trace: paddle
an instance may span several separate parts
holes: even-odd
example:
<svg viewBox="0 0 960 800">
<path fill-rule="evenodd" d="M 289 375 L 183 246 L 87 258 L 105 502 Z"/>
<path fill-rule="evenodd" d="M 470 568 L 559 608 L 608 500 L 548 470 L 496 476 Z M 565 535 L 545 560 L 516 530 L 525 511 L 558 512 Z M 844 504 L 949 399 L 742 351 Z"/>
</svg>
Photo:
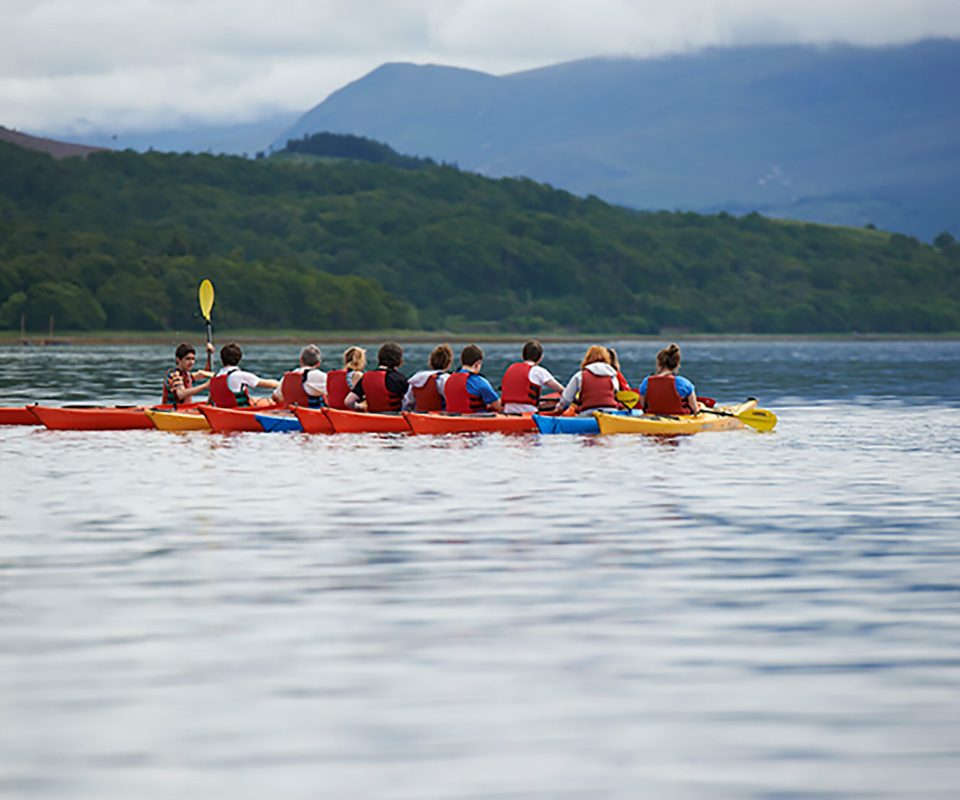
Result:
<svg viewBox="0 0 960 800">
<path fill-rule="evenodd" d="M 199 286 L 199 303 L 201 312 L 206 322 L 206 340 L 208 345 L 212 343 L 212 334 L 211 313 L 214 302 L 214 288 L 212 282 L 208 279 L 204 279 Z M 205 368 L 207 372 L 211 372 L 211 351 L 208 346 L 206 357 L 206 364 Z"/>
<path fill-rule="evenodd" d="M 735 413 L 728 412 L 719 410 L 715 408 L 710 410 L 710 413 L 722 416 L 734 417 L 740 420 L 747 425 L 759 431 L 767 432 L 773 429 L 777 423 L 777 416 L 771 411 L 754 407 Z"/>
</svg>

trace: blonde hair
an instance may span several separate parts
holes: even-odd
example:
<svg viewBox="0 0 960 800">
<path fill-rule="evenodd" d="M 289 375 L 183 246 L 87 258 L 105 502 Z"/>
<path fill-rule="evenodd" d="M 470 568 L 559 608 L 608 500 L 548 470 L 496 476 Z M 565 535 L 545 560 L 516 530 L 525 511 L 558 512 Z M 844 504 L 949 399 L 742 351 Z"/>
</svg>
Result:
<svg viewBox="0 0 960 800">
<path fill-rule="evenodd" d="M 671 371 L 675 370 L 679 367 L 681 358 L 681 352 L 679 347 L 676 343 L 672 343 L 659 351 L 656 357 L 656 363 L 657 371 L 661 371 L 666 370 Z"/>
<path fill-rule="evenodd" d="M 350 371 L 362 371 L 366 365 L 366 350 L 356 346 L 351 346 L 344 351 L 343 356 L 344 367 Z"/>
<path fill-rule="evenodd" d="M 609 353 L 606 348 L 598 345 L 593 345 L 588 348 L 584 357 L 581 363 L 581 369 L 592 363 L 605 363 L 609 365 L 611 362 Z"/>
</svg>

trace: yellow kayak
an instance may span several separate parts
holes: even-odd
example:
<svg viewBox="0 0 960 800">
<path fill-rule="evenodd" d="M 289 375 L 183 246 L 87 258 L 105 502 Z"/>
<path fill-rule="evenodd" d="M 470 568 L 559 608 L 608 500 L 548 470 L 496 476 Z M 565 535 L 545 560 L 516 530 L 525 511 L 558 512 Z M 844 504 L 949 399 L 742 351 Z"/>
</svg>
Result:
<svg viewBox="0 0 960 800">
<path fill-rule="evenodd" d="M 776 422 L 776 418 L 771 412 L 755 408 L 756 401 L 752 400 L 735 406 L 718 406 L 714 409 L 703 409 L 699 414 L 686 416 L 632 415 L 610 414 L 599 412 L 596 415 L 601 434 L 625 433 L 666 436 L 677 435 L 688 435 L 706 431 L 718 431 L 744 428 L 748 426 L 763 430 L 771 430 Z"/>
<path fill-rule="evenodd" d="M 171 431 L 193 431 L 200 430 L 207 431 L 212 428 L 204 415 L 198 411 L 166 411 L 149 409 L 144 412 L 158 430 Z"/>
</svg>

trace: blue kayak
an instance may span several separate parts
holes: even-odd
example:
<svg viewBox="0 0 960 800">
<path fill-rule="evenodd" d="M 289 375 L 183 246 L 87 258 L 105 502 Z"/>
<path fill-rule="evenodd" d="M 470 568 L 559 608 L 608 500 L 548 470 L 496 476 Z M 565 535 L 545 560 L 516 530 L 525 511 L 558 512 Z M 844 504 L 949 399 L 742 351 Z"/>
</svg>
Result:
<svg viewBox="0 0 960 800">
<path fill-rule="evenodd" d="M 292 432 L 302 432 L 303 428 L 298 418 L 294 415 L 266 414 L 255 414 L 256 421 L 259 423 L 265 432 L 279 432 L 283 433 Z"/>
<path fill-rule="evenodd" d="M 544 416 L 535 413 L 532 418 L 541 434 L 599 434 L 598 420 L 593 416 L 578 417 Z"/>
</svg>

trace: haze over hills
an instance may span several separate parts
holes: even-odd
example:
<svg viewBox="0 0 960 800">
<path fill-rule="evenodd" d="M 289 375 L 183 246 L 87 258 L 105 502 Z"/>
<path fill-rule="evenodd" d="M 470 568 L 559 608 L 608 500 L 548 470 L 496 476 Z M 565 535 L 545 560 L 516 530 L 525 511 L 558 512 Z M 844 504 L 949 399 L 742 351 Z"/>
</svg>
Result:
<svg viewBox="0 0 960 800">
<path fill-rule="evenodd" d="M 451 67 L 386 64 L 328 97 L 273 142 L 280 149 L 289 139 L 320 131 L 360 134 L 389 144 L 400 152 L 446 161 L 489 176 L 523 175 L 584 195 L 636 208 L 744 212 L 755 210 L 766 215 L 857 226 L 869 224 L 930 239 L 942 230 L 960 231 L 960 104 L 951 101 L 953 81 L 960 72 L 960 41 L 936 40 L 905 46 L 880 48 L 779 46 L 729 48 L 658 59 L 600 59 L 580 61 L 500 77 Z"/>
</svg>

